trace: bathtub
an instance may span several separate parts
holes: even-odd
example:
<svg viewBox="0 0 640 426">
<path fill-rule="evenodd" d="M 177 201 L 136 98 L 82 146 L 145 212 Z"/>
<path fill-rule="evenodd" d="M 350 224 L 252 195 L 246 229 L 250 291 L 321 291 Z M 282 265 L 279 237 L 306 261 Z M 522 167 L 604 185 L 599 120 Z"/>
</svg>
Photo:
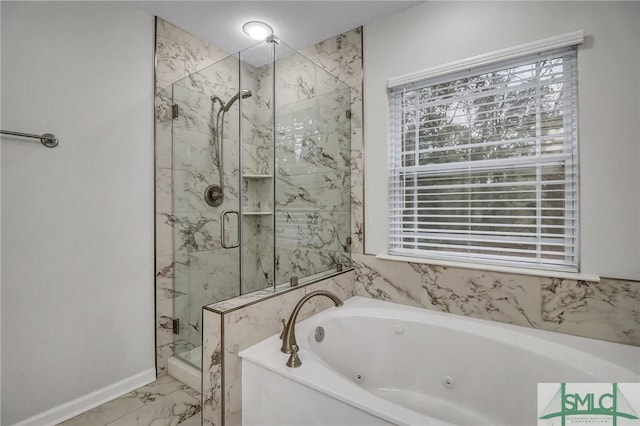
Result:
<svg viewBox="0 0 640 426">
<path fill-rule="evenodd" d="M 298 368 L 285 367 L 288 356 L 280 352 L 281 340 L 273 336 L 241 352 L 242 364 L 242 413 L 244 425 L 508 425 L 536 425 L 540 410 L 537 395 L 537 383 L 586 383 L 601 382 L 640 383 L 640 347 L 612 343 L 421 309 L 360 297 L 351 297 L 342 307 L 330 309 L 299 323 L 296 332 L 302 366 Z M 322 327 L 325 337 L 318 343 L 315 338 L 317 327 Z"/>
</svg>

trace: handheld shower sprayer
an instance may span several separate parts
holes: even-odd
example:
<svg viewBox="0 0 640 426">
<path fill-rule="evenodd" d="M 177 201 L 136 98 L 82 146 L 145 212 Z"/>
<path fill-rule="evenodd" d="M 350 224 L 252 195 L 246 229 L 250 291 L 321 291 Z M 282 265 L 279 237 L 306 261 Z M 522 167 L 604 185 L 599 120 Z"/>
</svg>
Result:
<svg viewBox="0 0 640 426">
<path fill-rule="evenodd" d="M 220 108 L 217 113 L 215 126 L 213 130 L 213 136 L 214 142 L 217 147 L 218 168 L 219 180 L 219 185 L 209 185 L 205 191 L 205 199 L 206 203 L 212 206 L 218 206 L 223 203 L 224 195 L 224 160 L 223 156 L 224 130 L 224 115 L 239 98 L 245 99 L 252 96 L 252 91 L 244 89 L 238 92 L 225 103 L 216 95 L 211 96 L 212 106 L 216 102 L 220 102 Z"/>
</svg>

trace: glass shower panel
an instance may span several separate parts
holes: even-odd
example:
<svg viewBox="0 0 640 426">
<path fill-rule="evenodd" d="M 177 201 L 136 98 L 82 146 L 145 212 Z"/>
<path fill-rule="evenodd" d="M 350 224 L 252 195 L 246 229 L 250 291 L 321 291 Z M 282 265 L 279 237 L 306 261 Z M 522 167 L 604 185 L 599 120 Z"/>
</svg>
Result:
<svg viewBox="0 0 640 426">
<path fill-rule="evenodd" d="M 174 353 L 200 369 L 202 340 L 201 327 L 201 306 L 239 295 L 240 248 L 223 248 L 221 232 L 224 228 L 224 241 L 228 247 L 239 243 L 238 216 L 232 213 L 223 215 L 224 211 L 239 212 L 239 121 L 238 104 L 240 84 L 238 55 L 233 55 L 173 84 L 173 207 L 172 215 L 174 254 L 174 330 Z"/>
<path fill-rule="evenodd" d="M 201 362 L 201 312 L 203 306 L 257 290 L 273 288 L 296 277 L 302 282 L 350 265 L 350 87 L 284 44 L 266 41 L 192 74 L 173 84 L 173 119 L 172 213 L 170 217 L 174 250 L 174 354 L 198 368 Z"/>
<path fill-rule="evenodd" d="M 242 105 L 241 136 L 241 178 L 242 192 L 241 215 L 242 219 L 241 268 L 241 293 L 246 293 L 268 288 L 274 286 L 273 184 L 274 151 L 273 122 L 273 90 L 274 50 L 277 45 L 272 42 L 264 42 L 240 52 L 241 80 L 242 90 L 251 92 L 251 97 L 246 98 Z"/>
<path fill-rule="evenodd" d="M 317 276 L 336 269 L 341 265 L 350 266 L 350 90 L 349 86 L 342 82 L 301 55 L 281 44 L 278 49 L 286 49 L 277 59 L 275 67 L 275 121 L 276 125 L 275 158 L 275 222 L 276 284 L 285 283 L 295 276 L 300 279 Z"/>
</svg>

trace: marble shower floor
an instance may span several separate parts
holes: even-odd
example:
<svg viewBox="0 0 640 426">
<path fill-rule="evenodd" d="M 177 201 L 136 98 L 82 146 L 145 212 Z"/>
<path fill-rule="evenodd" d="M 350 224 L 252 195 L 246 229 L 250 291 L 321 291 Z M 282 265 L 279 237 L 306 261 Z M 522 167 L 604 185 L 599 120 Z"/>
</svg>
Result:
<svg viewBox="0 0 640 426">
<path fill-rule="evenodd" d="M 201 426 L 200 394 L 182 383 L 165 374 L 157 378 L 155 382 L 140 388 L 59 424 L 58 426 L 175 426 Z"/>
</svg>

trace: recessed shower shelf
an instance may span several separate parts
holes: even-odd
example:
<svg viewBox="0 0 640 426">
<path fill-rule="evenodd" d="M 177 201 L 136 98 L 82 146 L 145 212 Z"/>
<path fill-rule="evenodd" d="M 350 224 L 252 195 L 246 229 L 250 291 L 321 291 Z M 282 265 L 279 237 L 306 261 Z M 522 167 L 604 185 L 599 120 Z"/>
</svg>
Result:
<svg viewBox="0 0 640 426">
<path fill-rule="evenodd" d="M 272 175 L 266 174 L 245 174 L 244 173 L 243 178 L 250 179 L 267 179 L 272 178 Z"/>
<path fill-rule="evenodd" d="M 242 212 L 243 216 L 261 216 L 272 215 L 272 212 L 270 211 L 250 211 L 248 212 Z"/>
</svg>

